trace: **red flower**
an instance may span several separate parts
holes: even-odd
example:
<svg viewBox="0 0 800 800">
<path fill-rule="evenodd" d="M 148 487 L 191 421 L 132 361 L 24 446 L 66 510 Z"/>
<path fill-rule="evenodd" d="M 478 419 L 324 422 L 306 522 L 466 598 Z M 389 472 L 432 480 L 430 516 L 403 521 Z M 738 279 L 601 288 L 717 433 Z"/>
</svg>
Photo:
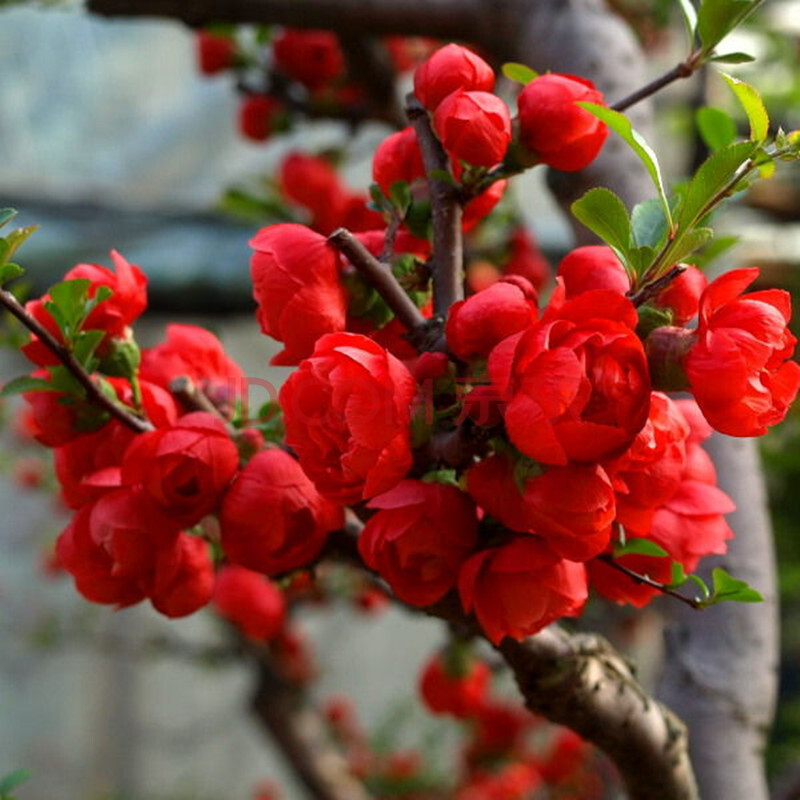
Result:
<svg viewBox="0 0 800 800">
<path fill-rule="evenodd" d="M 282 631 L 285 622 L 286 610 L 284 595 L 270 580 L 259 574 L 236 565 L 228 565 L 221 568 L 217 574 L 213 597 L 213 603 L 220 615 L 231 622 L 249 638 L 258 641 L 266 641 L 272 639 Z"/>
<path fill-rule="evenodd" d="M 410 185 L 414 180 L 425 177 L 425 170 L 416 134 L 412 127 L 408 127 L 402 130 L 392 134 L 382 141 L 374 153 L 372 170 L 373 180 L 381 189 L 386 197 L 389 197 L 392 185 L 398 182 L 404 182 Z"/>
<path fill-rule="evenodd" d="M 270 449 L 256 454 L 236 477 L 225 497 L 220 514 L 221 542 L 227 556 L 232 562 L 258 572 L 273 574 L 294 570 L 310 562 L 319 552 L 325 542 L 328 532 L 343 525 L 342 511 L 319 494 L 296 460 L 282 450 Z"/>
<path fill-rule="evenodd" d="M 513 461 L 508 457 L 492 456 L 471 467 L 468 473 L 468 492 L 481 507 L 511 530 L 539 535 L 556 555 L 575 561 L 585 561 L 601 553 L 608 545 L 615 513 L 614 491 L 606 472 L 598 465 L 555 467 L 548 468 L 541 474 L 519 479 L 515 478 Z"/>
<path fill-rule="evenodd" d="M 671 310 L 673 314 L 673 324 L 680 326 L 684 325 L 692 319 L 698 312 L 700 298 L 708 285 L 708 281 L 704 274 L 696 267 L 692 265 L 686 265 L 686 269 L 665 288 L 652 302 L 656 307 Z"/>
<path fill-rule="evenodd" d="M 122 482 L 127 485 L 141 485 L 145 497 L 162 515 L 182 526 L 192 526 L 217 507 L 238 466 L 238 451 L 230 438 L 222 421 L 208 413 L 196 412 L 182 417 L 172 426 L 139 435 L 127 449 L 122 464 Z"/>
<path fill-rule="evenodd" d="M 563 258 L 558 267 L 557 274 L 563 279 L 567 297 L 571 297 L 587 291 L 600 289 L 613 291 L 624 295 L 631 289 L 630 280 L 624 267 L 612 249 L 604 245 L 590 245 L 574 249 Z"/>
<path fill-rule="evenodd" d="M 511 121 L 509 109 L 502 99 L 488 92 L 459 90 L 446 97 L 437 107 L 433 120 L 434 129 L 446 150 L 453 156 L 473 166 L 490 167 L 502 161 L 511 140 Z"/>
<path fill-rule="evenodd" d="M 574 76 L 551 73 L 539 76 L 525 86 L 518 98 L 520 137 L 523 144 L 537 155 L 542 162 L 558 170 L 573 171 L 583 169 L 591 163 L 601 150 L 608 133 L 606 125 L 588 111 L 575 104 L 579 101 L 603 104 L 603 97 L 590 81 Z"/>
<path fill-rule="evenodd" d="M 797 340 L 786 327 L 791 315 L 790 296 L 786 291 L 770 290 L 741 294 L 758 277 L 759 269 L 732 270 L 714 280 L 702 294 L 696 340 L 684 361 L 690 389 L 705 417 L 716 430 L 734 436 L 757 436 L 766 433 L 767 428 L 783 420 L 800 387 L 800 365 L 790 360 Z"/>
<path fill-rule="evenodd" d="M 448 350 L 464 361 L 474 357 L 486 357 L 494 347 L 505 338 L 528 328 L 537 318 L 537 297 L 535 289 L 526 279 L 517 276 L 504 279 L 473 295 L 466 300 L 457 302 L 450 309 L 446 327 Z"/>
<path fill-rule="evenodd" d="M 172 323 L 166 327 L 166 340 L 142 352 L 140 378 L 169 391 L 174 378 L 187 377 L 218 407 L 232 413 L 236 398 L 244 392 L 246 379 L 242 368 L 227 355 L 222 344 L 213 333 L 199 326 Z"/>
<path fill-rule="evenodd" d="M 297 454 L 302 467 L 324 496 L 341 503 L 353 503 L 391 489 L 404 477 L 411 465 L 410 430 L 410 405 L 416 391 L 416 384 L 408 369 L 397 359 L 367 337 L 355 334 L 340 333 L 324 336 L 318 341 L 312 356 L 301 363 L 299 369 L 292 373 L 280 392 L 280 402 L 285 414 L 287 442 Z"/>
<path fill-rule="evenodd" d="M 456 44 L 449 44 L 439 49 L 417 68 L 414 77 L 414 93 L 420 101 L 428 110 L 433 111 L 450 94 L 458 90 L 491 92 L 494 88 L 495 78 L 494 71 L 488 63 L 467 48 Z"/>
<path fill-rule="evenodd" d="M 669 500 L 680 484 L 685 468 L 689 427 L 678 407 L 669 397 L 659 392 L 652 392 L 648 421 L 635 438 L 631 446 L 622 456 L 605 465 L 612 477 L 617 494 L 617 520 L 627 529 L 643 536 L 649 531 L 655 510 Z"/>
<path fill-rule="evenodd" d="M 240 101 L 238 116 L 238 122 L 239 130 L 245 138 L 259 142 L 267 140 L 276 128 L 276 119 L 286 111 L 282 101 L 268 94 L 248 94 Z"/>
<path fill-rule="evenodd" d="M 251 275 L 254 288 L 254 297 L 258 305 L 257 318 L 263 332 L 284 343 L 285 349 L 272 358 L 272 364 L 295 365 L 312 353 L 315 343 L 322 334 L 345 330 L 346 296 L 339 279 L 340 262 L 336 250 L 328 244 L 325 238 L 304 226 L 293 224 L 279 224 L 263 228 L 249 243 L 255 251 L 251 260 Z"/>
<path fill-rule="evenodd" d="M 434 603 L 455 586 L 460 565 L 474 549 L 477 542 L 478 524 L 474 506 L 469 497 L 452 486 L 411 480 L 405 480 L 388 492 L 372 499 L 368 507 L 381 509 L 367 521 L 359 540 L 359 551 L 366 564 L 379 572 L 400 599 L 412 606 L 425 606 Z"/>
<path fill-rule="evenodd" d="M 106 332 L 106 338 L 99 348 L 101 356 L 110 338 L 126 338 L 129 333 L 129 327 L 141 314 L 147 306 L 146 277 L 139 267 L 131 264 L 116 251 L 111 251 L 111 258 L 115 268 L 115 272 L 99 264 L 78 264 L 66 273 L 64 281 L 83 279 L 89 281 L 87 296 L 94 299 L 101 286 L 110 289 L 112 294 L 93 309 L 83 323 L 83 330 L 102 330 Z M 43 305 L 50 300 L 49 294 L 27 303 L 26 310 L 61 342 L 63 340 L 57 325 Z M 43 366 L 59 364 L 58 359 L 34 335 L 28 344 L 22 347 L 22 351 L 33 363 Z"/>
<path fill-rule="evenodd" d="M 483 219 L 489 215 L 502 198 L 508 185 L 508 180 L 500 180 L 493 183 L 490 187 L 467 203 L 463 208 L 462 227 L 464 232 L 468 232 L 477 226 Z"/>
<path fill-rule="evenodd" d="M 208 604 L 212 598 L 215 583 L 213 563 L 210 558 L 208 544 L 202 539 L 181 532 L 176 539 L 174 547 L 162 549 L 159 553 L 148 594 L 153 607 L 162 614 L 171 618 L 183 617 L 193 613 Z"/>
<path fill-rule="evenodd" d="M 273 53 L 276 66 L 289 77 L 312 89 L 318 88 L 342 75 L 345 67 L 344 58 L 336 36 L 326 31 L 314 30 L 300 30 L 287 28 L 273 40 Z"/>
<path fill-rule="evenodd" d="M 635 308 L 626 298 L 609 291 L 594 291 L 584 293 L 562 305 L 553 301 L 541 321 L 525 332 L 505 340 L 491 352 L 489 366 L 492 382 L 509 401 L 505 413 L 506 429 L 513 444 L 526 455 L 542 463 L 560 465 L 572 460 L 590 462 L 617 455 L 629 446 L 646 421 L 649 407 L 650 387 L 647 363 L 641 342 L 634 332 L 638 319 Z"/>
<path fill-rule="evenodd" d="M 282 191 L 288 199 L 308 210 L 311 214 L 311 227 L 320 233 L 327 235 L 343 224 L 352 197 L 343 185 L 336 170 L 327 159 L 293 151 L 281 162 L 279 179 Z"/>
<path fill-rule="evenodd" d="M 235 60 L 236 48 L 234 39 L 229 36 L 217 34 L 208 31 L 202 30 L 197 33 L 195 42 L 199 70 L 206 75 L 214 75 L 234 66 Z"/>
<path fill-rule="evenodd" d="M 474 555 L 462 566 L 459 581 L 459 591 L 464 609 L 467 613 L 474 612 L 487 637 L 495 645 L 507 636 L 520 640 L 535 633 L 561 617 L 579 615 L 587 597 L 587 586 L 584 565 L 560 559 L 552 553 L 544 543 L 531 536 L 521 536 L 504 545 L 480 551 Z"/>
<path fill-rule="evenodd" d="M 96 409 L 85 401 L 61 392 L 37 390 L 23 393 L 22 397 L 30 408 L 30 415 L 27 421 L 30 433 L 39 443 L 49 447 L 60 447 L 103 426 L 106 420 Z M 36 370 L 31 377 L 50 381 L 46 370 Z"/>
</svg>

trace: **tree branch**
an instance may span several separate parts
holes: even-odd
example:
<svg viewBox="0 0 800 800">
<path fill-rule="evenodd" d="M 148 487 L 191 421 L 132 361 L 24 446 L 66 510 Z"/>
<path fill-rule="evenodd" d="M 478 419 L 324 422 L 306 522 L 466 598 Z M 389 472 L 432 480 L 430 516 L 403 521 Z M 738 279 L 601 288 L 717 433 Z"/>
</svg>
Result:
<svg viewBox="0 0 800 800">
<path fill-rule="evenodd" d="M 659 77 L 610 106 L 612 109 L 620 112 L 653 95 L 665 87 L 678 80 L 691 77 L 702 65 L 701 51 L 696 50 L 690 56 Z"/>
<path fill-rule="evenodd" d="M 323 721 L 304 696 L 302 690 L 281 675 L 267 646 L 242 639 L 243 647 L 257 667 L 257 685 L 252 701 L 252 710 L 260 722 L 273 738 L 293 768 L 295 773 L 314 800 L 368 800 L 368 795 L 360 782 L 351 774 L 343 757 L 330 746 Z"/>
<path fill-rule="evenodd" d="M 13 295 L 6 290 L 0 290 L 0 304 L 4 307 L 45 345 L 85 390 L 87 400 L 113 417 L 129 428 L 138 433 L 145 432 L 154 429 L 148 421 L 129 412 L 102 392 L 83 367 L 75 358 L 71 351 L 55 339 L 50 332 L 31 316 Z"/>
<path fill-rule="evenodd" d="M 433 262 L 432 269 L 434 314 L 444 319 L 453 303 L 463 298 L 463 255 L 462 210 L 458 194 L 452 185 L 434 176 L 434 172 L 450 172 L 447 154 L 433 132 L 427 110 L 412 95 L 408 98 L 406 113 L 416 132 L 423 158 L 431 200 L 433 220 Z"/>
</svg>

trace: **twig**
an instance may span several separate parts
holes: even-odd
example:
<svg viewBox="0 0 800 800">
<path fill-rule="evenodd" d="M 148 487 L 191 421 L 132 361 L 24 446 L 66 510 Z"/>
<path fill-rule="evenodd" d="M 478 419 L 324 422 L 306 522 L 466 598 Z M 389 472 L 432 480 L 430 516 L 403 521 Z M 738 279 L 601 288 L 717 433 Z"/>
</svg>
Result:
<svg viewBox="0 0 800 800">
<path fill-rule="evenodd" d="M 601 561 L 624 574 L 632 580 L 640 584 L 648 586 L 655 589 L 664 594 L 674 598 L 682 602 L 696 610 L 701 610 L 703 607 L 700 601 L 694 598 L 690 598 L 683 595 L 666 585 L 652 579 L 648 576 L 633 571 L 616 561 L 612 555 L 603 554 L 597 557 L 597 560 Z"/>
<path fill-rule="evenodd" d="M 344 228 L 339 228 L 328 237 L 328 241 L 348 258 L 352 265 L 381 296 L 395 315 L 413 336 L 427 329 L 428 322 L 394 276 L 389 266 L 378 261 L 352 233 Z"/>
<path fill-rule="evenodd" d="M 683 264 L 675 264 L 669 271 L 659 278 L 651 282 L 647 283 L 635 292 L 628 296 L 634 306 L 638 307 L 642 305 L 652 298 L 656 297 L 674 280 L 687 269 L 687 265 Z"/>
<path fill-rule="evenodd" d="M 703 64 L 702 54 L 700 50 L 696 50 L 687 58 L 659 77 L 609 107 L 613 110 L 621 112 L 652 95 L 677 80 L 691 77 Z"/>
<path fill-rule="evenodd" d="M 75 358 L 71 351 L 55 339 L 50 332 L 31 316 L 13 295 L 5 290 L 0 290 L 0 303 L 44 344 L 67 369 L 84 389 L 89 402 L 105 411 L 131 429 L 138 433 L 152 430 L 153 426 L 147 420 L 130 413 L 103 393 L 83 367 Z"/>
<path fill-rule="evenodd" d="M 450 172 L 447 154 L 434 134 L 427 111 L 414 96 L 410 95 L 407 101 L 406 113 L 416 132 L 426 170 L 432 208 L 433 224 L 433 300 L 434 314 L 444 319 L 453 303 L 464 298 L 464 293 L 462 277 L 463 262 L 462 209 L 454 186 L 434 176 L 438 172 Z"/>
</svg>

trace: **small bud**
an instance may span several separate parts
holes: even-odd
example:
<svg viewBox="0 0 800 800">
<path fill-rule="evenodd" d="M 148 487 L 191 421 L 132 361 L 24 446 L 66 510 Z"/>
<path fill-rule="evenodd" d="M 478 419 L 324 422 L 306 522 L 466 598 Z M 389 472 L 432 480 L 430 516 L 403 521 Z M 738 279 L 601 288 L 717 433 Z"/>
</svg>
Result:
<svg viewBox="0 0 800 800">
<path fill-rule="evenodd" d="M 679 391 L 687 389 L 689 385 L 684 365 L 686 356 L 696 340 L 694 331 L 672 326 L 663 326 L 655 329 L 646 339 L 645 346 L 653 389 L 665 391 Z"/>
</svg>

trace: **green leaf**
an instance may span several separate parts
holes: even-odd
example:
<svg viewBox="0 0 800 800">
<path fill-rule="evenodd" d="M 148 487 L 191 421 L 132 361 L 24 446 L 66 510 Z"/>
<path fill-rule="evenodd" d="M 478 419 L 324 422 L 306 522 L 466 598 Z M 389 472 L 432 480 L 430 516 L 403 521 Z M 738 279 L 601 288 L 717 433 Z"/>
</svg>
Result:
<svg viewBox="0 0 800 800">
<path fill-rule="evenodd" d="M 16 229 L 5 236 L 4 240 L 5 244 L 5 249 L 3 254 L 2 263 L 4 263 L 13 257 L 18 249 L 38 228 L 38 226 L 28 226 L 28 227 Z"/>
<path fill-rule="evenodd" d="M 16 263 L 4 263 L 0 268 L 0 286 L 24 274 L 25 270 Z"/>
<path fill-rule="evenodd" d="M 16 217 L 18 213 L 16 209 L 10 208 L 2 208 L 0 211 L 0 227 L 3 227 L 15 217 Z"/>
<path fill-rule="evenodd" d="M 0 391 L 0 397 L 7 397 L 18 394 L 34 391 L 59 391 L 50 381 L 42 378 L 37 378 L 30 376 L 23 376 L 12 380 L 5 384 Z"/>
<path fill-rule="evenodd" d="M 739 237 L 735 236 L 720 236 L 711 241 L 699 254 L 694 255 L 694 260 L 699 269 L 708 265 L 721 255 L 726 252 L 739 241 Z"/>
<path fill-rule="evenodd" d="M 714 568 L 712 572 L 713 592 L 709 604 L 725 601 L 746 602 L 762 602 L 764 598 L 759 592 L 752 588 L 744 581 L 734 578 L 722 568 Z"/>
<path fill-rule="evenodd" d="M 660 557 L 668 557 L 669 555 L 664 549 L 651 540 L 642 538 L 632 538 L 627 540 L 625 544 L 615 547 L 613 554 L 615 558 L 620 556 L 633 554 Z"/>
<path fill-rule="evenodd" d="M 504 76 L 510 80 L 526 85 L 538 77 L 538 73 L 523 63 L 509 62 L 502 65 L 502 72 Z"/>
<path fill-rule="evenodd" d="M 708 61 L 717 63 L 736 64 L 749 63 L 755 61 L 755 57 L 743 52 L 733 52 L 725 54 L 712 56 Z"/>
<path fill-rule="evenodd" d="M 678 219 L 679 226 L 684 229 L 688 229 L 704 216 L 711 202 L 733 179 L 739 169 L 755 152 L 757 145 L 752 142 L 738 142 L 713 153 L 700 167 L 686 188 Z"/>
<path fill-rule="evenodd" d="M 671 579 L 670 588 L 678 588 L 683 585 L 688 581 L 688 577 L 686 574 L 682 564 L 677 561 L 673 561 L 671 571 Z"/>
<path fill-rule="evenodd" d="M 18 769 L 0 778 L 0 794 L 6 794 L 12 791 L 30 779 L 31 773 L 25 769 Z"/>
<path fill-rule="evenodd" d="M 697 30 L 704 52 L 709 54 L 722 39 L 759 6 L 762 0 L 703 0 L 697 15 Z"/>
<path fill-rule="evenodd" d="M 696 251 L 712 240 L 714 234 L 712 229 L 707 227 L 702 227 L 693 229 L 686 234 L 680 237 L 670 252 L 670 265 L 682 262 Z"/>
<path fill-rule="evenodd" d="M 77 279 L 60 282 L 51 287 L 49 291 L 51 301 L 44 305 L 57 321 L 64 332 L 70 337 L 76 333 L 84 317 L 87 293 L 90 283 L 89 279 Z"/>
<path fill-rule="evenodd" d="M 655 248 L 661 243 L 667 233 L 667 222 L 660 201 L 653 198 L 637 204 L 632 210 L 631 219 L 633 238 L 637 246 Z"/>
<path fill-rule="evenodd" d="M 427 173 L 427 177 L 436 180 L 440 181 L 448 185 L 454 187 L 458 185 L 454 177 L 448 169 L 436 169 Z"/>
<path fill-rule="evenodd" d="M 749 120 L 751 132 L 751 140 L 761 143 L 765 141 L 769 132 L 769 117 L 761 97 L 757 90 L 748 84 L 721 71 L 720 74 L 734 93 L 742 106 Z"/>
<path fill-rule="evenodd" d="M 94 364 L 91 364 L 96 349 L 105 336 L 105 332 L 101 330 L 91 330 L 78 333 L 73 341 L 73 352 L 76 359 L 86 370 L 90 372 L 94 371 Z"/>
<path fill-rule="evenodd" d="M 411 203 L 412 198 L 409 184 L 405 181 L 397 181 L 390 186 L 390 199 L 393 205 L 399 210 L 401 214 L 405 214 Z"/>
<path fill-rule="evenodd" d="M 86 300 L 83 312 L 85 318 L 101 303 L 113 296 L 113 290 L 107 286 L 99 286 L 92 298 Z"/>
<path fill-rule="evenodd" d="M 632 238 L 631 224 L 626 207 L 620 198 L 610 190 L 603 187 L 598 187 L 589 190 L 571 206 L 572 213 L 578 220 L 595 233 L 616 251 L 626 261 Z"/>
<path fill-rule="evenodd" d="M 704 142 L 710 150 L 717 151 L 729 145 L 735 141 L 738 133 L 736 123 L 725 111 L 712 107 L 702 107 L 697 111 L 696 118 L 697 127 Z"/>
<path fill-rule="evenodd" d="M 584 102 L 580 102 L 576 104 L 589 111 L 604 122 L 626 142 L 635 152 L 647 170 L 660 197 L 668 225 L 672 226 L 671 212 L 656 154 L 641 134 L 633 128 L 630 121 L 624 115 L 605 106 L 597 104 Z"/>
<path fill-rule="evenodd" d="M 690 45 L 693 45 L 697 26 L 697 13 L 694 6 L 690 0 L 678 0 L 686 29 Z"/>
</svg>

